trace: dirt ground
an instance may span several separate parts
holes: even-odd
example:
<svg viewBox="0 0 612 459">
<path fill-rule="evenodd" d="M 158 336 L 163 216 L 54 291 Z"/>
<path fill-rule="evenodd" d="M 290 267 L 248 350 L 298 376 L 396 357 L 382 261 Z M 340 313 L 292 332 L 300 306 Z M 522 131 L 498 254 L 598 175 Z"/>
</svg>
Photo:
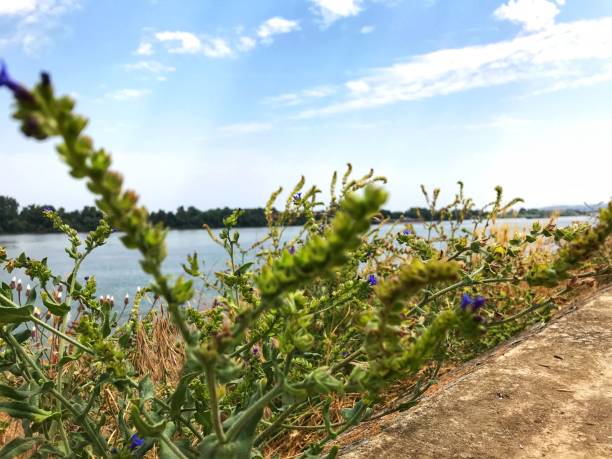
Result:
<svg viewBox="0 0 612 459">
<path fill-rule="evenodd" d="M 344 458 L 561 458 L 612 458 L 612 288 L 608 288 L 569 308 L 545 326 L 526 332 L 494 351 L 465 365 L 448 378 L 446 384 L 423 400 L 413 410 L 388 416 L 363 425 L 338 440 L 343 445 L 339 455 Z"/>
</svg>

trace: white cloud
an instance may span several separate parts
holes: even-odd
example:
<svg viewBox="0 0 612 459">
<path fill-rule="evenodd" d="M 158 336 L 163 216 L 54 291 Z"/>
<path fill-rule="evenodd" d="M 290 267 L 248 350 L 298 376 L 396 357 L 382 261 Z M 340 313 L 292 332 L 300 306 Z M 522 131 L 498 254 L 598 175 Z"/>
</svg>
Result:
<svg viewBox="0 0 612 459">
<path fill-rule="evenodd" d="M 360 33 L 363 34 L 369 34 L 375 31 L 375 27 L 371 25 L 367 25 L 369 26 L 364 26 L 360 29 Z"/>
<path fill-rule="evenodd" d="M 171 66 L 167 66 L 157 61 L 148 60 L 150 61 L 141 61 L 131 64 L 124 65 L 127 70 L 139 70 L 146 71 L 152 73 L 160 73 L 173 72 L 177 69 Z"/>
<path fill-rule="evenodd" d="M 221 38 L 212 38 L 205 41 L 202 46 L 202 52 L 207 56 L 213 58 L 222 58 L 231 56 L 233 53 L 231 49 L 225 40 Z"/>
<path fill-rule="evenodd" d="M 146 89 L 129 89 L 121 89 L 110 92 L 105 95 L 106 98 L 118 101 L 124 101 L 138 99 L 147 95 L 151 92 Z"/>
<path fill-rule="evenodd" d="M 155 38 L 159 41 L 163 42 L 174 43 L 175 45 L 168 48 L 168 52 L 179 54 L 203 54 L 212 58 L 219 58 L 228 57 L 233 54 L 231 49 L 224 39 L 216 37 L 212 38 L 204 37 L 201 39 L 193 33 L 181 31 L 164 31 L 155 34 Z"/>
<path fill-rule="evenodd" d="M 241 36 L 239 39 L 239 43 L 237 47 L 239 51 L 244 52 L 246 52 L 254 48 L 257 44 L 256 40 L 250 37 L 246 36 Z"/>
<path fill-rule="evenodd" d="M 369 91 L 370 87 L 368 83 L 362 80 L 354 80 L 346 83 L 345 86 L 353 93 L 365 93 Z"/>
<path fill-rule="evenodd" d="M 362 6 L 363 0 L 311 0 L 311 1 L 316 12 L 321 18 L 322 23 L 325 28 L 334 22 L 339 19 L 357 15 L 362 11 Z"/>
<path fill-rule="evenodd" d="M 548 81 L 571 77 L 578 73 L 582 79 L 601 73 L 601 66 L 612 63 L 612 17 L 558 24 L 539 32 L 520 36 L 513 39 L 484 45 L 442 50 L 416 56 L 390 66 L 370 70 L 363 78 L 346 82 L 346 90 L 337 96 L 332 104 L 303 111 L 298 117 L 303 118 L 338 113 L 455 93 L 477 88 L 496 86 L 518 81 Z M 581 84 L 595 84 L 599 78 L 581 80 Z M 366 86 L 370 87 L 368 91 L 353 91 Z"/>
<path fill-rule="evenodd" d="M 274 35 L 288 33 L 301 29 L 300 28 L 298 21 L 290 20 L 276 16 L 278 17 L 273 17 L 265 21 L 259 28 L 257 32 L 258 37 L 265 42 L 271 42 Z"/>
<path fill-rule="evenodd" d="M 588 76 L 584 76 L 558 81 L 551 85 L 543 89 L 532 92 L 530 95 L 539 95 L 557 92 L 565 90 L 577 89 L 596 85 L 612 81 L 612 65 L 608 65 L 600 72 Z"/>
<path fill-rule="evenodd" d="M 178 46 L 171 47 L 167 50 L 171 53 L 177 53 L 181 54 L 186 53 L 196 53 L 201 52 L 202 44 L 199 38 L 195 35 L 189 32 L 173 31 L 166 31 L 162 32 L 159 32 L 154 35 L 156 39 L 162 42 L 178 42 Z"/>
<path fill-rule="evenodd" d="M 60 21 L 60 17 L 73 11 L 80 7 L 79 0 L 0 0 L 0 17 L 7 16 L 10 21 L 6 23 L 0 38 L 0 46 L 20 46 L 27 54 L 35 54 L 41 49 L 53 43 L 51 36 L 56 29 L 67 29 L 64 22 Z"/>
<path fill-rule="evenodd" d="M 280 106 L 294 106 L 306 103 L 310 100 L 322 99 L 333 95 L 337 90 L 331 86 L 319 86 L 313 88 L 305 89 L 301 91 L 293 93 L 287 93 L 276 96 L 269 97 L 263 101 L 268 104 Z"/>
<path fill-rule="evenodd" d="M 508 2 L 502 5 L 495 10 L 494 15 L 498 20 L 505 20 L 520 24 L 525 31 L 538 31 L 553 26 L 555 22 L 555 18 L 560 12 L 559 6 L 563 6 L 565 0 L 508 0 Z"/>
<path fill-rule="evenodd" d="M 25 14 L 30 13 L 36 9 L 37 5 L 37 0 L 0 0 L 0 15 L 21 15 Z"/>
<path fill-rule="evenodd" d="M 139 45 L 138 49 L 136 50 L 136 54 L 146 56 L 154 54 L 154 52 L 152 44 L 148 42 L 144 41 L 142 41 Z"/>
<path fill-rule="evenodd" d="M 472 124 L 465 126 L 468 130 L 497 129 L 513 130 L 527 127 L 533 124 L 533 120 L 508 116 L 505 115 L 496 117 L 491 120 L 482 123 Z"/>
<path fill-rule="evenodd" d="M 217 128 L 220 133 L 231 135 L 239 135 L 256 133 L 266 131 L 272 129 L 273 125 L 269 123 L 255 122 L 247 122 L 245 123 L 239 123 L 221 126 Z"/>
<path fill-rule="evenodd" d="M 155 76 L 158 80 L 162 81 L 167 78 L 163 74 L 174 72 L 176 71 L 176 68 L 171 66 L 166 65 L 158 61 L 152 60 L 147 60 L 125 65 L 124 68 L 129 71 L 139 71 L 151 74 Z"/>
</svg>

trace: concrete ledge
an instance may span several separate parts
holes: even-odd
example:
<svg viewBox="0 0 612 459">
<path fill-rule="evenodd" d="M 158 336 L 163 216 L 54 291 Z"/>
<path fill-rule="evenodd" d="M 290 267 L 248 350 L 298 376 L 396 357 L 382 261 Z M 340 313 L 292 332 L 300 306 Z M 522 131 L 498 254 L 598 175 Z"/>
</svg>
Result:
<svg viewBox="0 0 612 459">
<path fill-rule="evenodd" d="M 344 458 L 556 458 L 612 458 L 612 289 L 605 289 L 542 328 L 517 340 L 515 346 L 506 346 L 484 359 L 469 372 L 422 402 L 410 411 L 364 425 L 359 431 L 340 439 L 342 447 L 340 456 Z"/>
</svg>

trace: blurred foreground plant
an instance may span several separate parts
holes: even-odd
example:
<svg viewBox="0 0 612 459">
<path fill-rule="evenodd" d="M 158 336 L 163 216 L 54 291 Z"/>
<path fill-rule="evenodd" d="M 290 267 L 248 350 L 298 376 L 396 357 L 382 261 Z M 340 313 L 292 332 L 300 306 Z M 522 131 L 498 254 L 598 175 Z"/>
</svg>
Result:
<svg viewBox="0 0 612 459">
<path fill-rule="evenodd" d="M 283 212 L 273 208 L 282 190 L 275 191 L 267 205 L 268 234 L 251 248 L 242 248 L 236 226 L 240 211 L 227 218 L 220 234 L 210 236 L 228 252 L 228 267 L 211 278 L 204 274 L 196 253 L 188 258 L 184 272 L 218 293 L 212 308 L 203 311 L 189 307 L 194 294 L 193 281 L 164 275 L 161 266 L 166 255 L 165 228 L 149 223 L 147 210 L 138 204 L 137 193 L 123 188 L 121 175 L 111 169 L 111 156 L 83 133 L 87 120 L 73 112 L 74 103 L 69 97 L 56 97 L 47 73 L 31 91 L 10 78 L 2 66 L 0 83 L 15 95 L 15 115 L 25 135 L 40 140 L 56 136 L 62 140 L 56 149 L 74 178 L 85 179 L 106 219 L 84 241 L 53 212 L 45 214 L 69 239 L 68 253 L 75 267 L 66 278 L 52 274 L 45 260 L 32 260 L 24 254 L 10 260 L 1 247 L 0 258 L 8 272 L 22 268 L 35 284 L 24 296 L 16 283 L 0 288 L 1 362 L 7 384 L 0 385 L 0 410 L 21 420 L 25 436 L 8 443 L 0 453 L 5 458 L 28 452 L 34 457 L 142 457 L 151 450 L 163 458 L 250 458 L 270 450 L 284 433 L 293 429 L 319 432 L 304 457 L 320 455 L 327 443 L 349 427 L 373 417 L 386 388 L 410 375 L 417 377 L 414 387 L 390 409 L 404 409 L 413 405 L 435 376 L 443 360 L 488 339 L 504 327 L 555 303 L 538 286 L 554 287 L 586 262 L 600 275 L 609 273 L 609 260 L 594 262 L 612 230 L 612 203 L 601 211 L 598 224 L 559 228 L 535 224 L 528 233 L 505 234 L 495 229 L 495 219 L 518 201 L 503 202 L 501 189 L 476 221 L 465 222 L 465 213 L 475 205 L 463 196 L 463 183 L 452 203 L 438 209 L 439 189 L 430 196 L 423 187 L 432 220 L 425 222 L 426 234 L 418 235 L 412 225 L 388 227 L 379 211 L 387 194 L 374 184 L 385 180 L 370 173 L 359 179 L 351 179 L 351 166 L 340 180 L 333 174 L 330 204 L 320 203 L 318 187 L 303 191 L 303 178 L 289 194 Z M 84 258 L 108 239 L 111 227 L 121 231 L 125 247 L 140 251 L 142 269 L 152 277 L 151 286 L 136 293 L 127 323 L 113 310 L 114 299 L 97 296 L 94 276 L 79 283 L 79 269 Z M 175 379 L 144 374 L 142 362 L 134 361 L 134 346 L 160 323 L 139 315 L 141 300 L 149 292 L 165 301 L 173 326 L 162 334 L 181 337 L 180 345 L 169 337 L 164 347 L 180 346 L 182 369 Z M 299 216 L 307 222 L 291 240 L 283 232 Z M 561 249 L 540 251 L 536 244 L 557 243 Z M 339 410 L 332 405 L 344 397 L 352 403 Z M 106 394 L 110 392 L 118 409 L 111 411 Z M 334 446 L 324 452 L 331 458 L 337 453 Z"/>
</svg>

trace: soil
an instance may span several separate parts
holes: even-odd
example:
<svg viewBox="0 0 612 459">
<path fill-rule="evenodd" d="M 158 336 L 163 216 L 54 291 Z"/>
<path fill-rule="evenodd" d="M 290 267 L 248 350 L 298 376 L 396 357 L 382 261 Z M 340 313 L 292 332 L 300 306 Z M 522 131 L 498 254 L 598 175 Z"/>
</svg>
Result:
<svg viewBox="0 0 612 459">
<path fill-rule="evenodd" d="M 612 288 L 607 288 L 589 298 L 571 306 L 545 326 L 530 330 L 490 353 L 461 367 L 411 410 L 367 423 L 339 438 L 340 457 L 347 458 L 562 458 L 612 458 Z"/>
</svg>

